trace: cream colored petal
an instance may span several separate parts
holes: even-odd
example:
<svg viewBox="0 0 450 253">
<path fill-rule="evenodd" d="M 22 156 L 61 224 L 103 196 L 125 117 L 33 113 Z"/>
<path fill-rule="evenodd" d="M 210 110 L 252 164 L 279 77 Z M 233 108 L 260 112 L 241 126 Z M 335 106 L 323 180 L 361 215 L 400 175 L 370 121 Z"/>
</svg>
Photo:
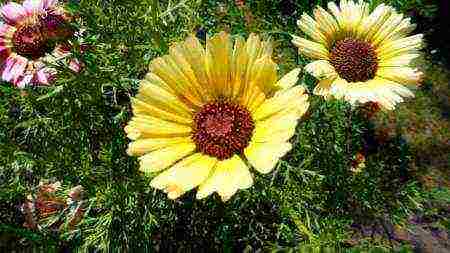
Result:
<svg viewBox="0 0 450 253">
<path fill-rule="evenodd" d="M 132 118 L 132 119 L 124 129 L 127 134 L 128 138 L 135 140 L 139 138 L 148 138 L 155 137 L 153 138 L 164 137 L 176 137 L 189 136 L 192 130 L 190 126 L 176 123 L 149 116 L 143 115 L 139 115 Z"/>
<path fill-rule="evenodd" d="M 384 24 L 385 20 L 389 17 L 392 12 L 392 8 L 383 4 L 379 4 L 375 9 L 368 17 L 364 18 L 360 24 L 357 28 L 357 37 L 361 39 L 366 39 L 364 40 L 370 41 L 375 34 L 375 33 L 379 31 L 380 27 Z"/>
<path fill-rule="evenodd" d="M 326 99 L 330 98 L 331 92 L 331 87 L 336 78 L 335 77 L 333 78 L 326 79 L 324 80 L 320 80 L 313 90 L 313 94 L 317 95 L 322 96 Z"/>
<path fill-rule="evenodd" d="M 186 117 L 191 117 L 193 109 L 189 107 L 174 94 L 169 90 L 164 87 L 167 87 L 161 79 L 157 76 L 151 73 L 150 73 L 141 81 L 138 94 L 137 94 L 136 98 L 148 104 L 151 104 L 161 109 L 182 115 Z"/>
<path fill-rule="evenodd" d="M 343 98 L 346 92 L 346 90 L 349 84 L 346 80 L 339 77 L 335 79 L 331 86 L 330 93 L 331 94 L 338 99 Z"/>
<path fill-rule="evenodd" d="M 327 38 L 328 41 L 332 41 L 334 39 L 335 35 L 339 30 L 339 26 L 333 16 L 321 7 L 319 5 L 314 11 L 314 16 L 317 22 L 318 26 L 318 27 Z"/>
<path fill-rule="evenodd" d="M 231 73 L 231 64 L 232 46 L 231 42 L 230 37 L 227 33 L 223 32 L 217 34 L 212 37 L 207 39 L 206 46 L 206 55 L 207 53 L 206 62 L 207 71 L 209 78 L 209 83 L 211 87 L 215 92 L 216 97 L 230 97 L 232 90 L 230 85 Z"/>
<path fill-rule="evenodd" d="M 328 55 L 329 53 L 325 46 L 321 44 L 293 35 L 292 37 L 293 37 L 292 43 L 296 46 L 298 47 L 299 53 L 308 57 L 312 59 L 328 59 Z"/>
<path fill-rule="evenodd" d="M 339 29 L 345 29 L 344 22 L 344 18 L 339 7 L 333 1 L 329 1 L 331 2 L 328 2 L 327 6 L 329 10 L 333 15 L 335 19 L 336 20 L 339 27 Z"/>
<path fill-rule="evenodd" d="M 169 198 L 173 199 L 177 198 L 186 192 L 196 187 L 204 182 L 209 176 L 217 162 L 217 159 L 209 156 L 198 153 L 196 153 L 179 162 L 153 179 L 150 184 L 154 188 L 163 190 L 167 193 Z"/>
<path fill-rule="evenodd" d="M 374 80 L 370 80 L 365 82 L 360 82 L 350 83 L 348 84 L 345 92 L 344 99 L 353 105 L 357 103 L 357 102 L 362 103 L 370 102 L 371 101 L 375 102 L 377 100 L 376 97 L 376 87 L 373 87 L 372 83 L 374 83 Z"/>
<path fill-rule="evenodd" d="M 386 40 L 396 29 L 403 19 L 403 15 L 401 14 L 393 13 L 380 28 L 375 34 L 371 42 L 372 46 L 376 47 L 382 42 Z"/>
<path fill-rule="evenodd" d="M 393 31 L 387 35 L 385 37 L 381 43 L 385 44 L 403 38 L 407 37 L 411 32 L 415 30 L 416 26 L 415 24 L 411 23 L 410 18 L 407 18 L 402 20 L 399 24 L 395 26 Z"/>
<path fill-rule="evenodd" d="M 325 45 L 330 45 L 328 44 L 332 42 L 320 31 L 319 26 L 315 20 L 307 14 L 303 13 L 301 16 L 300 20 L 297 21 L 297 24 L 300 29 L 315 42 L 318 43 Z"/>
<path fill-rule="evenodd" d="M 422 79 L 423 73 L 416 69 L 408 67 L 381 67 L 383 68 L 379 68 L 376 75 L 381 77 L 398 83 L 405 84 L 417 85 L 420 81 Z"/>
<path fill-rule="evenodd" d="M 287 152 L 291 150 L 292 146 L 289 142 L 278 142 L 277 143 L 275 139 L 274 142 L 258 143 L 260 142 L 250 142 L 249 146 L 244 150 L 245 155 L 247 159 L 254 168 L 258 171 L 263 174 L 268 173 L 273 170 L 280 158 L 282 158 Z"/>
<path fill-rule="evenodd" d="M 139 156 L 149 152 L 169 146 L 177 144 L 187 143 L 191 142 L 191 137 L 174 137 L 172 138 L 156 138 L 142 139 L 136 140 L 132 142 L 128 145 L 127 154 L 131 156 Z"/>
<path fill-rule="evenodd" d="M 196 146 L 191 140 L 190 142 L 182 143 L 177 144 L 165 147 L 161 149 L 156 150 L 139 157 L 140 165 L 139 170 L 146 173 L 155 172 L 165 169 L 181 159 L 193 153 L 196 147 Z"/>
<path fill-rule="evenodd" d="M 353 83 L 347 87 L 345 98 L 348 101 L 353 104 L 357 102 L 364 103 L 369 101 L 378 103 L 385 109 L 389 110 L 393 110 L 397 104 L 403 102 L 403 97 L 413 97 L 414 95 L 411 91 L 402 85 L 401 84 L 377 77 L 376 78 L 367 82 L 363 83 Z"/>
<path fill-rule="evenodd" d="M 255 121 L 262 120 L 275 114 L 292 107 L 296 107 L 300 104 L 304 103 L 307 99 L 307 95 L 305 95 L 305 89 L 301 86 L 295 86 L 286 90 L 282 90 L 276 93 L 277 94 L 273 97 L 264 101 L 264 103 L 255 110 L 252 116 Z"/>
<path fill-rule="evenodd" d="M 420 56 L 421 55 L 417 53 L 414 53 L 410 54 L 401 54 L 397 56 L 385 59 L 379 59 L 379 64 L 378 64 L 380 68 L 385 67 L 399 67 L 406 66 L 410 65 L 413 60 Z"/>
<path fill-rule="evenodd" d="M 362 20 L 366 17 L 368 10 L 368 4 L 364 2 L 360 1 L 358 4 L 352 1 L 348 1 L 342 0 L 340 3 L 340 15 L 342 16 L 342 20 L 340 21 L 341 33 L 343 32 L 347 36 L 355 36 L 358 32 L 358 27 Z"/>
<path fill-rule="evenodd" d="M 154 105 L 146 103 L 140 100 L 135 98 L 131 98 L 132 106 L 134 115 L 145 115 L 160 118 L 164 120 L 175 122 L 182 124 L 191 125 L 192 121 L 192 117 L 188 117 L 175 113 L 166 111 Z"/>
<path fill-rule="evenodd" d="M 337 76 L 337 74 L 333 66 L 326 60 L 317 60 L 310 63 L 305 66 L 305 71 L 309 73 L 315 77 L 320 80 L 332 78 Z"/>
<path fill-rule="evenodd" d="M 197 194 L 197 199 L 201 199 L 208 196 L 214 192 L 218 192 L 221 197 L 223 201 L 226 201 L 240 189 L 245 189 L 250 188 L 253 184 L 253 179 L 248 167 L 236 154 L 231 158 L 223 161 L 219 161 L 216 166 L 212 174 L 199 188 Z"/>
<path fill-rule="evenodd" d="M 378 57 L 382 60 L 408 53 L 415 53 L 423 47 L 423 34 L 418 34 L 416 35 L 400 39 L 386 43 L 382 43 L 376 50 Z"/>
<path fill-rule="evenodd" d="M 295 133 L 295 131 L 299 118 L 298 114 L 294 113 L 279 113 L 261 121 L 256 122 L 255 127 L 252 138 L 252 141 L 257 142 L 269 142 L 272 140 L 276 140 L 280 142 L 286 141 L 290 139 Z M 302 106 L 307 106 L 306 104 Z"/>
<path fill-rule="evenodd" d="M 410 33 L 416 29 L 416 24 L 411 23 L 411 19 L 410 18 L 406 18 L 402 20 L 402 21 L 390 35 L 386 40 L 396 40 L 405 37 Z"/>
<path fill-rule="evenodd" d="M 276 85 L 278 88 L 279 89 L 288 89 L 294 86 L 297 82 L 299 77 L 298 77 L 301 71 L 301 69 L 299 68 L 295 68 L 281 78 L 276 84 Z"/>
</svg>

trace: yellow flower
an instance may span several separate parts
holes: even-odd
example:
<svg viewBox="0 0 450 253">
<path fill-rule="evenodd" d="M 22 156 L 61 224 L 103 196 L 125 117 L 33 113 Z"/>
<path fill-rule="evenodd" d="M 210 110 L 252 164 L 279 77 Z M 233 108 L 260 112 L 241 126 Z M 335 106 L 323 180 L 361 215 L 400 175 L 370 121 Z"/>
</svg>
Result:
<svg viewBox="0 0 450 253">
<path fill-rule="evenodd" d="M 247 41 L 240 38 L 233 41 L 227 33 L 222 32 L 206 40 L 206 50 L 195 37 L 188 37 L 184 42 L 174 44 L 170 49 L 169 54 L 151 61 L 150 71 L 140 85 L 139 92 L 132 102 L 134 116 L 124 129 L 132 141 L 128 149 L 129 155 L 140 156 L 140 171 L 160 173 L 150 182 L 152 187 L 164 190 L 172 200 L 198 186 L 197 198 L 202 199 L 216 191 L 225 202 L 239 190 L 251 187 L 253 183 L 253 177 L 249 170 L 249 165 L 262 173 L 268 173 L 274 168 L 278 160 L 291 149 L 290 139 L 294 134 L 298 119 L 304 114 L 309 105 L 303 86 L 294 86 L 298 79 L 299 69 L 294 69 L 278 81 L 276 70 L 277 66 L 271 59 L 272 50 L 271 43 L 261 40 L 255 35 L 250 35 Z"/>
<path fill-rule="evenodd" d="M 353 104 L 357 102 L 361 103 L 372 102 L 378 103 L 384 108 L 390 110 L 394 109 L 396 104 L 402 102 L 404 97 L 411 97 L 415 95 L 406 87 L 417 85 L 420 81 L 423 73 L 409 66 L 412 60 L 417 57 L 422 46 L 422 34 L 407 37 L 415 27 L 408 18 L 404 18 L 402 14 L 398 14 L 392 7 L 381 4 L 370 13 L 368 3 L 361 1 L 341 0 L 339 8 L 333 1 L 328 3 L 329 12 L 318 6 L 314 11 L 314 18 L 304 13 L 298 23 L 299 27 L 309 39 L 293 36 L 293 42 L 298 48 L 300 53 L 314 60 L 304 68 L 320 81 L 314 89 L 314 94 L 328 97 L 342 98 Z"/>
</svg>

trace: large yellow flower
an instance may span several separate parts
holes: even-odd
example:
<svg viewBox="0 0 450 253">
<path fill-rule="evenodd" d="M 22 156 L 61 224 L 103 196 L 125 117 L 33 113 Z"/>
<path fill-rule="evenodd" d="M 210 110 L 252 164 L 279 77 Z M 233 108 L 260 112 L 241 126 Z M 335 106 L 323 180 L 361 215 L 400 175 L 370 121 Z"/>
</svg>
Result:
<svg viewBox="0 0 450 253">
<path fill-rule="evenodd" d="M 310 39 L 293 36 L 293 42 L 298 48 L 300 53 L 315 60 L 304 68 L 320 81 L 314 90 L 314 94 L 329 97 L 343 98 L 353 104 L 357 102 L 364 103 L 369 101 L 379 103 L 383 108 L 391 110 L 398 103 L 403 101 L 403 97 L 413 97 L 414 95 L 406 86 L 413 86 L 418 84 L 422 75 L 418 70 L 410 67 L 411 60 L 419 56 L 418 50 L 422 47 L 422 34 L 406 37 L 415 27 L 408 18 L 404 18 L 402 14 L 397 14 L 392 7 L 382 4 L 378 6 L 370 13 L 368 3 L 341 0 L 339 8 L 334 2 L 327 3 L 330 13 L 318 6 L 314 11 L 314 18 L 304 13 L 298 23 L 299 27 Z"/>
<path fill-rule="evenodd" d="M 268 173 L 273 169 L 279 159 L 291 149 L 290 139 L 294 134 L 298 119 L 304 114 L 309 105 L 303 86 L 294 86 L 298 79 L 299 69 L 294 69 L 278 81 L 276 70 L 277 66 L 271 59 L 272 50 L 271 43 L 261 40 L 255 35 L 250 35 L 247 41 L 239 37 L 233 42 L 227 33 L 223 32 L 207 39 L 206 50 L 195 37 L 188 37 L 184 42 L 173 44 L 168 55 L 153 60 L 150 66 L 150 72 L 141 83 L 138 95 L 132 101 L 134 116 L 125 129 L 132 142 L 127 150 L 130 155 L 140 156 L 140 170 L 144 172 L 162 172 L 151 181 L 151 187 L 164 190 L 172 200 L 198 186 L 197 198 L 203 198 L 215 192 L 225 201 L 239 190 L 251 187 L 253 183 L 252 175 L 249 170 L 249 164 L 261 173 Z"/>
</svg>

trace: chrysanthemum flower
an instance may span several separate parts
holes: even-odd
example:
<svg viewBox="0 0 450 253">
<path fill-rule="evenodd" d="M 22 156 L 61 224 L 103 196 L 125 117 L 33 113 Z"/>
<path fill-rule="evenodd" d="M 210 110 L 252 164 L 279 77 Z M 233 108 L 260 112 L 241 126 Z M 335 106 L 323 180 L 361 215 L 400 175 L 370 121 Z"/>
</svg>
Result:
<svg viewBox="0 0 450 253">
<path fill-rule="evenodd" d="M 57 0 L 25 0 L 22 5 L 14 2 L 9 2 L 1 7 L 0 12 L 2 18 L 4 22 L 0 22 L 0 71 L 2 79 L 12 83 L 19 87 L 23 87 L 29 85 L 48 85 L 55 78 L 56 70 L 49 65 L 66 60 L 70 68 L 78 73 L 80 66 L 79 61 L 70 57 L 70 47 L 68 40 L 74 35 L 74 31 L 67 25 L 71 18 L 59 4 Z"/>
<path fill-rule="evenodd" d="M 153 60 L 150 66 L 150 72 L 141 83 L 138 95 L 132 101 L 134 116 L 124 130 L 133 141 L 127 150 L 130 155 L 140 156 L 140 170 L 144 172 L 162 172 L 151 181 L 151 187 L 164 190 L 172 200 L 198 186 L 197 198 L 201 199 L 217 191 L 224 202 L 239 190 L 251 187 L 253 183 L 252 175 L 249 170 L 249 165 L 262 173 L 268 173 L 273 169 L 279 159 L 291 149 L 290 139 L 294 134 L 298 119 L 304 114 L 308 107 L 307 96 L 302 86 L 294 86 L 298 79 L 299 69 L 294 69 L 277 82 L 277 66 L 271 59 L 272 48 L 269 42 L 260 40 L 257 35 L 250 35 L 247 41 L 239 37 L 233 42 L 227 33 L 223 32 L 207 39 L 206 50 L 195 37 L 188 37 L 184 42 L 174 44 L 170 49 L 170 54 Z"/>
<path fill-rule="evenodd" d="M 293 42 L 298 48 L 300 53 L 316 61 L 306 65 L 305 70 L 320 80 L 314 90 L 314 94 L 329 97 L 343 98 L 353 104 L 357 102 L 364 103 L 369 101 L 379 103 L 383 108 L 391 110 L 398 103 L 403 101 L 403 97 L 411 97 L 415 95 L 406 87 L 417 85 L 423 73 L 409 66 L 412 60 L 417 57 L 422 46 L 422 34 L 407 37 L 415 27 L 408 18 L 404 18 L 402 14 L 398 14 L 392 7 L 382 4 L 378 6 L 370 13 L 368 3 L 341 0 L 339 8 L 333 1 L 328 3 L 329 12 L 318 6 L 314 11 L 314 18 L 304 13 L 298 23 L 299 27 L 309 39 L 293 36 Z"/>
</svg>

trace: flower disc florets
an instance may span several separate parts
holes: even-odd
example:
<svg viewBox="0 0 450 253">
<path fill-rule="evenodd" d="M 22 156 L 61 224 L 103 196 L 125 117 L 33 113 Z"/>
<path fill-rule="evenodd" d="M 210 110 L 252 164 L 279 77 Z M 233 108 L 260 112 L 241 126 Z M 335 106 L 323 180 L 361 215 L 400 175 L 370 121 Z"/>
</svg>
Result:
<svg viewBox="0 0 450 253">
<path fill-rule="evenodd" d="M 221 160 L 230 158 L 235 154 L 240 154 L 247 147 L 252 135 L 254 127 L 254 123 L 248 110 L 240 105 L 225 101 L 217 101 L 206 104 L 197 114 L 194 119 L 194 133 L 192 137 L 196 145 L 198 150 L 205 154 L 215 157 Z"/>
<path fill-rule="evenodd" d="M 363 82 L 374 78 L 378 67 L 378 61 L 376 53 L 373 47 L 369 43 L 350 38 L 345 38 L 347 39 L 340 40 L 335 43 L 330 55 L 330 62 L 341 77 L 350 82 Z"/>
</svg>

